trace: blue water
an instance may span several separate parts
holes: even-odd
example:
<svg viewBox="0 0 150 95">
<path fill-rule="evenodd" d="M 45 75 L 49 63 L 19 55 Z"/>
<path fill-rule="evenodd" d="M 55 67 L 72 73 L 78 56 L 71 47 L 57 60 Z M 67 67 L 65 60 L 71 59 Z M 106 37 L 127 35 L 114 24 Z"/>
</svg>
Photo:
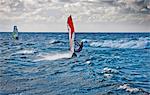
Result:
<svg viewBox="0 0 150 95">
<path fill-rule="evenodd" d="M 19 39 L 20 40 L 16 41 L 12 39 L 11 33 L 0 33 L 0 95 L 103 95 L 133 95 L 150 95 L 150 33 L 93 33 L 76 33 L 76 39 L 84 41 L 84 46 L 82 52 L 77 53 L 77 57 L 70 58 L 67 52 L 69 48 L 68 41 L 68 33 L 19 33 Z"/>
</svg>

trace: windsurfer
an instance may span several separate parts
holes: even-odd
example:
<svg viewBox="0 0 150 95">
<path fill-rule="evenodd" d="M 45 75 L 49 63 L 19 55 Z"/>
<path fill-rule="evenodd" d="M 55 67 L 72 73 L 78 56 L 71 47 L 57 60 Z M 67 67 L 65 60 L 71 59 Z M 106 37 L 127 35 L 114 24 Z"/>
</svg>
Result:
<svg viewBox="0 0 150 95">
<path fill-rule="evenodd" d="M 67 27 L 69 32 L 69 36 L 70 50 L 72 54 L 72 57 L 76 57 L 76 55 L 77 57 L 76 52 L 80 52 L 82 50 L 83 46 L 83 42 L 78 43 L 75 39 L 74 41 L 75 35 L 75 29 L 73 23 L 73 21 L 71 15 L 68 17 L 67 23 Z M 75 46 L 76 44 L 76 48 L 75 50 Z"/>
<path fill-rule="evenodd" d="M 20 39 L 18 37 L 18 31 L 17 26 L 14 26 L 13 34 L 13 38 L 16 40 Z"/>
</svg>

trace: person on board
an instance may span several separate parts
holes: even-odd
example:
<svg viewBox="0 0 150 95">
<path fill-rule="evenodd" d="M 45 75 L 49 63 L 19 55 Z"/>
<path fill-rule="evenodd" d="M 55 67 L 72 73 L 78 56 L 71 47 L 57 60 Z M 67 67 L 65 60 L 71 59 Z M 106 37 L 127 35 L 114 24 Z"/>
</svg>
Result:
<svg viewBox="0 0 150 95">
<path fill-rule="evenodd" d="M 16 40 L 20 39 L 18 37 L 18 31 L 17 26 L 14 26 L 13 34 L 13 38 Z"/>
<path fill-rule="evenodd" d="M 77 57 L 77 54 L 75 54 L 81 51 L 82 51 L 83 46 L 83 42 L 81 41 L 80 43 L 75 40 L 75 44 L 78 48 L 73 51 L 75 51 L 72 55 L 72 57 Z"/>
<path fill-rule="evenodd" d="M 17 37 L 14 39 L 19 40 L 19 38 Z"/>
<path fill-rule="evenodd" d="M 80 43 L 76 41 L 75 42 L 75 46 L 76 44 L 79 48 L 76 50 L 74 51 L 77 52 L 83 51 L 82 50 L 83 46 L 83 42 L 81 40 Z"/>
</svg>

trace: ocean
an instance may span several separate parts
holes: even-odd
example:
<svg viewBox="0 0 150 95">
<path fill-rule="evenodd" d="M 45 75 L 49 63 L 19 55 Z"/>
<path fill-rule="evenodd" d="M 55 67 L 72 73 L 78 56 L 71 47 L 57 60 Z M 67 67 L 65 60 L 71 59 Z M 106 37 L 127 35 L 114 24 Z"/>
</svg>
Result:
<svg viewBox="0 0 150 95">
<path fill-rule="evenodd" d="M 71 58 L 68 52 L 69 48 L 68 33 L 38 33 L 34 32 L 28 33 L 19 33 L 19 40 L 12 40 L 12 33 L 1 32 L 0 35 L 0 95 L 133 95 L 150 95 L 150 33 L 76 33 L 76 41 L 83 41 L 84 46 L 82 51 L 79 53 L 77 53 L 77 57 Z"/>
</svg>

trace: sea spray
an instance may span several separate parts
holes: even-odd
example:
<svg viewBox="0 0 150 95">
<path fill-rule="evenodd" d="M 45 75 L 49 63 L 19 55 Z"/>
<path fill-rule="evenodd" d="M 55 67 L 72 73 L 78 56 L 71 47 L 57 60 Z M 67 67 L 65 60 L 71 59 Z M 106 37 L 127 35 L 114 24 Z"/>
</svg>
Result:
<svg viewBox="0 0 150 95">
<path fill-rule="evenodd" d="M 149 42 L 149 40 L 145 38 L 140 38 L 136 40 L 123 39 L 117 40 L 108 40 L 94 41 L 90 43 L 90 46 L 93 47 L 100 47 L 115 48 L 136 48 L 141 49 L 146 48 Z"/>
<path fill-rule="evenodd" d="M 70 52 L 59 52 L 55 53 L 51 53 L 49 54 L 38 55 L 38 59 L 37 57 L 34 61 L 38 61 L 49 60 L 49 61 L 62 59 L 69 58 L 73 57 L 72 56 L 72 53 Z"/>
<path fill-rule="evenodd" d="M 18 51 L 14 54 L 31 54 L 35 53 L 35 50 L 29 49 L 25 49 L 23 50 Z"/>
</svg>

